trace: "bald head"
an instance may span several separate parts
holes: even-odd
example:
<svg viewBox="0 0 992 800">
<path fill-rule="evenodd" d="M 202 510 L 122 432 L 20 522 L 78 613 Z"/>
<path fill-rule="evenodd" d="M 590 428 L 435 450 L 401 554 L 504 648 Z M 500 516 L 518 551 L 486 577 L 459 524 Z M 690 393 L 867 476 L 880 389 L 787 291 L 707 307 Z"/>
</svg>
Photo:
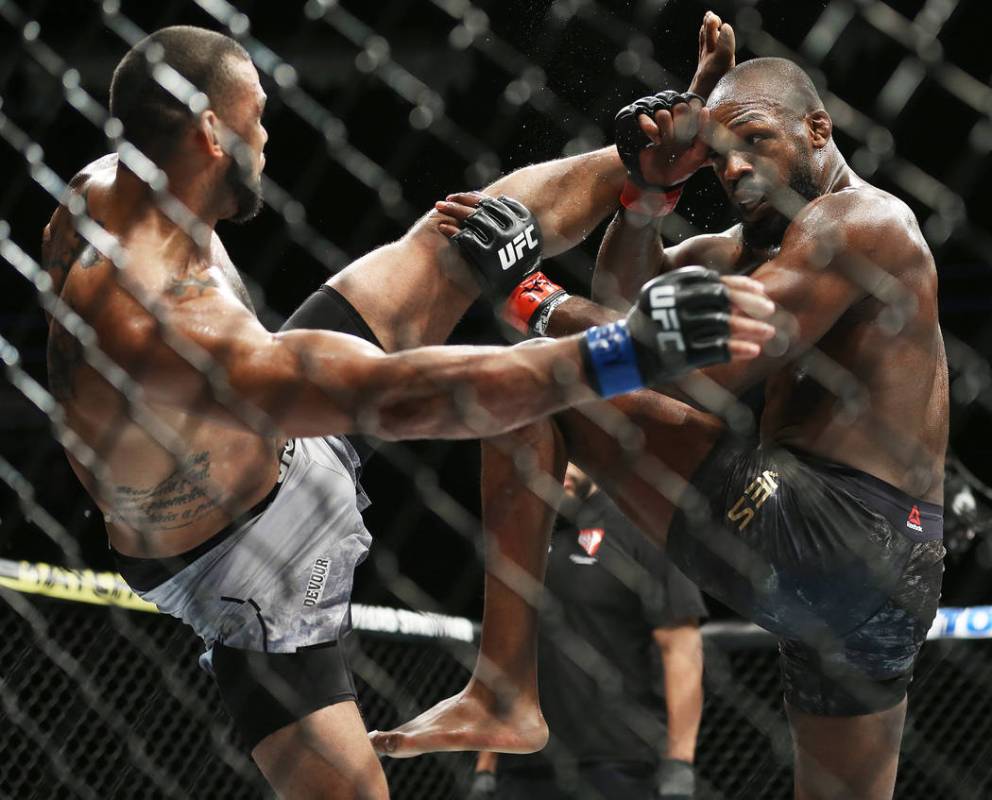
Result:
<svg viewBox="0 0 992 800">
<path fill-rule="evenodd" d="M 724 102 L 768 104 L 802 116 L 823 109 L 823 103 L 809 75 L 792 61 L 779 58 L 757 58 L 742 63 L 730 71 L 720 80 L 707 100 L 707 106 L 713 108 Z"/>
</svg>

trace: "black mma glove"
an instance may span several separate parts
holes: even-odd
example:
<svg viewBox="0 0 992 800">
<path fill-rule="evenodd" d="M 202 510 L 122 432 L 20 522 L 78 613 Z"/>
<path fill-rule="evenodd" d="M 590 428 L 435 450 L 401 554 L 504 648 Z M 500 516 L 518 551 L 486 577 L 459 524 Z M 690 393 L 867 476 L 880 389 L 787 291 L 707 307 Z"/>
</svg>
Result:
<svg viewBox="0 0 992 800">
<path fill-rule="evenodd" d="M 590 383 L 604 398 L 671 381 L 695 369 L 729 360 L 730 304 L 728 293 L 717 272 L 696 265 L 670 272 L 649 281 L 642 288 L 637 302 L 626 319 L 587 330 L 582 342 L 583 357 Z"/>
<path fill-rule="evenodd" d="M 676 759 L 664 759 L 658 772 L 657 795 L 657 800 L 690 800 L 694 797 L 695 781 L 694 767 L 691 763 Z"/>
<path fill-rule="evenodd" d="M 525 206 L 512 198 L 501 196 L 497 198 L 487 197 L 481 200 L 477 209 L 461 223 L 461 231 L 452 238 L 471 267 L 484 293 L 492 299 L 503 301 L 526 276 L 536 270 L 541 260 L 543 248 L 543 238 L 537 220 Z"/>
<path fill-rule="evenodd" d="M 693 99 L 698 99 L 705 105 L 705 98 L 691 92 L 678 93 L 672 90 L 666 90 L 650 96 L 644 97 L 621 109 L 617 114 L 615 120 L 615 141 L 618 152 L 629 173 L 631 180 L 640 187 L 665 192 L 673 190 L 675 186 L 664 187 L 653 185 L 646 181 L 642 172 L 640 161 L 640 153 L 652 143 L 639 126 L 638 118 L 642 113 L 653 119 L 655 114 L 661 110 L 671 111 L 678 103 L 688 103 Z"/>
<path fill-rule="evenodd" d="M 490 800 L 495 796 L 496 784 L 496 778 L 494 773 L 489 771 L 479 771 L 474 774 L 473 782 L 466 800 Z"/>
</svg>

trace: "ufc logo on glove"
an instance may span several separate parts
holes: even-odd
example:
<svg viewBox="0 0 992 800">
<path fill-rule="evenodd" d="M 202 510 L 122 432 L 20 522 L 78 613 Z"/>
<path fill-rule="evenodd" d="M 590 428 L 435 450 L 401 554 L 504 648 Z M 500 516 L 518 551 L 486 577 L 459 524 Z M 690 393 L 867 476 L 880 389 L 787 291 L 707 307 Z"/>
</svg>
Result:
<svg viewBox="0 0 992 800">
<path fill-rule="evenodd" d="M 508 243 L 498 251 L 501 265 L 503 270 L 507 270 L 516 264 L 518 260 L 522 257 L 525 249 L 532 250 L 540 246 L 540 242 L 533 235 L 535 225 L 531 224 L 522 232 L 518 234 Z"/>
<path fill-rule="evenodd" d="M 651 307 L 651 317 L 658 322 L 664 330 L 658 332 L 656 336 L 659 347 L 664 350 L 671 346 L 676 349 L 685 351 L 685 347 L 675 306 L 675 287 L 670 285 L 655 286 L 650 289 L 649 300 Z"/>
</svg>

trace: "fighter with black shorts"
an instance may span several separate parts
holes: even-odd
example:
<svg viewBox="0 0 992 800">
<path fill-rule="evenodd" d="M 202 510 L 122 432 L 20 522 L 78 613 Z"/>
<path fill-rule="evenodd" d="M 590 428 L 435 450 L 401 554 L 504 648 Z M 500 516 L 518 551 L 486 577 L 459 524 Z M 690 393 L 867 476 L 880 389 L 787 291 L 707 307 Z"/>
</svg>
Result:
<svg viewBox="0 0 992 800">
<path fill-rule="evenodd" d="M 753 275 L 777 304 L 781 337 L 749 364 L 711 367 L 665 392 L 635 392 L 597 411 L 571 410 L 498 441 L 484 453 L 485 496 L 502 499 L 489 508 L 494 536 L 537 539 L 523 568 L 539 576 L 543 499 L 530 485 L 540 470 L 521 470 L 513 451 L 529 447 L 545 471 L 558 476 L 566 455 L 587 471 L 645 533 L 668 548 L 673 561 L 702 587 L 780 637 L 786 705 L 796 747 L 796 796 L 886 798 L 892 795 L 906 705 L 906 687 L 937 606 L 942 572 L 942 477 L 947 435 L 947 367 L 937 313 L 935 264 L 913 216 L 903 202 L 863 181 L 848 167 L 832 138 L 832 123 L 808 75 L 783 59 L 756 59 L 733 68 L 732 32 L 717 19 L 712 26 L 730 46 L 726 72 L 707 99 L 668 91 L 641 100 L 618 114 L 617 144 L 631 175 L 599 255 L 593 295 L 609 306 L 631 301 L 631 290 L 657 274 L 689 264 Z M 529 597 L 519 596 L 485 615 L 480 663 L 500 668 L 507 691 L 496 693 L 475 676 L 464 691 L 396 730 L 375 735 L 377 750 L 402 757 L 433 750 L 493 749 L 491 731 L 509 718 L 539 723 L 534 662 L 519 657 L 534 637 Z M 724 233 L 693 237 L 672 248 L 661 245 L 658 220 L 673 209 L 688 177 L 705 164 L 712 166 L 742 222 Z M 538 334 L 558 335 L 613 316 L 601 306 L 568 295 L 538 274 L 509 292 L 505 312 Z M 734 397 L 764 380 L 766 400 L 758 431 L 735 411 Z M 449 236 L 474 214 L 480 198 L 462 194 L 439 209 L 450 217 Z M 667 339 L 688 354 L 698 345 L 685 331 L 683 316 L 663 314 Z M 700 403 L 716 409 L 724 416 L 699 410 Z"/>
</svg>

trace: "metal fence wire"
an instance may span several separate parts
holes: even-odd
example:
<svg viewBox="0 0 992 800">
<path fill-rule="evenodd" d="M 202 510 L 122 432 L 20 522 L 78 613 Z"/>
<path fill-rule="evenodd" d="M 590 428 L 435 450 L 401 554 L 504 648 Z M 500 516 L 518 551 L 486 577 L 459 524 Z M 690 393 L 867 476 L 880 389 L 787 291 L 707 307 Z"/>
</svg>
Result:
<svg viewBox="0 0 992 800">
<path fill-rule="evenodd" d="M 0 664 L 4 665 L 0 699 L 5 724 L 0 729 L 0 796 L 14 798 L 93 797 L 149 798 L 174 797 L 258 798 L 270 796 L 267 786 L 240 747 L 209 676 L 195 665 L 203 644 L 181 624 L 168 617 L 24 596 L 14 599 L 4 589 L 5 604 L 0 607 Z M 700 799 L 792 797 L 791 746 L 782 708 L 775 641 L 756 630 L 716 624 L 704 628 L 706 696 L 697 757 Z M 907 800 L 952 797 L 986 797 L 992 789 L 992 769 L 985 752 L 992 729 L 992 645 L 989 641 L 943 640 L 926 645 L 910 693 L 910 707 L 896 796 Z M 363 713 L 370 727 L 389 727 L 459 690 L 469 675 L 465 665 L 474 645 L 446 637 L 361 630 L 348 638 Z M 473 754 L 443 754 L 384 762 L 393 796 L 400 800 L 455 800 L 466 795 L 474 760 Z M 148 749 L 140 751 L 130 731 L 140 731 Z M 170 777 L 164 786 L 155 773 Z M 92 695 L 79 691 L 84 682 Z"/>
<path fill-rule="evenodd" d="M 152 30 L 171 24 L 197 24 L 229 34 L 249 52 L 268 94 L 269 164 L 262 181 L 265 210 L 257 221 L 226 241 L 264 326 L 275 330 L 310 291 L 370 249 L 401 236 L 434 201 L 451 191 L 479 187 L 532 162 L 585 153 L 610 143 L 615 110 L 644 93 L 685 86 L 696 58 L 696 32 L 706 6 L 695 0 L 424 0 L 263 2 L 101 0 L 0 0 L 0 250 L 5 290 L 0 304 L 0 568 L 0 797 L 260 797 L 270 792 L 232 731 L 210 677 L 196 666 L 202 645 L 187 628 L 128 599 L 110 577 L 87 595 L 114 594 L 110 607 L 85 605 L 50 581 L 39 598 L 12 571 L 14 562 L 46 562 L 79 571 L 110 568 L 101 514 L 67 468 L 63 448 L 99 482 L 109 481 L 107 453 L 125 424 L 139 427 L 186 481 L 196 469 L 186 450 L 197 424 L 178 431 L 166 424 L 127 373 L 105 353 L 89 321 L 61 299 L 39 253 L 40 233 L 56 204 L 65 201 L 77 236 L 110 260 L 115 275 L 127 275 L 129 253 L 68 189 L 75 171 L 110 148 L 153 192 L 156 209 L 194 241 L 204 243 L 211 230 L 169 192 L 155 163 L 128 141 L 108 110 L 109 77 L 120 56 Z M 712 6 L 738 31 L 738 62 L 752 56 L 789 57 L 809 71 L 834 122 L 834 138 L 856 172 L 909 204 L 938 263 L 952 405 L 953 486 L 948 483 L 948 601 L 973 608 L 940 616 L 940 640 L 926 644 L 913 682 L 896 795 L 899 799 L 992 797 L 992 659 L 987 604 L 992 545 L 987 435 L 991 434 L 992 206 L 986 186 L 992 174 L 992 50 L 986 46 L 987 0 L 714 0 Z M 463 687 L 475 658 L 482 578 L 478 454 L 472 445 L 418 443 L 383 446 L 364 478 L 374 503 L 365 519 L 377 542 L 357 582 L 356 633 L 347 639 L 367 727 L 386 730 Z M 717 610 L 721 622 L 705 630 L 706 697 L 697 761 L 699 798 L 790 797 L 792 756 L 774 642 L 753 628 L 722 624 L 729 612 Z M 120 427 L 99 446 L 81 439 L 45 369 L 46 314 L 124 401 Z M 455 753 L 384 762 L 393 798 L 459 798 L 468 791 L 473 756 Z M 205 376 L 210 390 L 245 428 L 271 433 L 270 420 L 231 391 L 223 368 L 172 331 L 156 305 L 138 292 L 131 297 L 157 320 L 164 344 Z M 727 228 L 733 218 L 715 179 L 702 175 L 661 229 L 668 242 Z M 576 294 L 587 294 L 602 226 L 583 244 L 542 267 Z M 193 113 L 204 110 L 201 88 L 152 58 L 154 80 Z M 820 352 L 809 358 L 810 373 L 845 402 L 865 391 Z M 486 343 L 499 334 L 491 310 L 479 302 L 453 332 L 456 342 Z M 898 319 L 906 290 L 896 281 L 866 287 Z M 545 476 L 530 474 L 524 452 L 516 462 L 532 493 L 551 501 L 558 491 Z M 498 557 L 488 566 L 526 598 L 536 588 Z M 602 412 L 595 423 L 630 442 L 631 423 L 616 412 Z M 245 157 L 245 143 L 225 129 L 223 148 L 237 160 Z M 642 476 L 665 486 L 668 470 L 655 458 Z M 206 485 L 207 497 L 222 507 L 238 494 Z M 461 422 L 477 419 L 480 407 L 466 401 Z M 392 606 L 458 616 L 422 618 Z"/>
</svg>

